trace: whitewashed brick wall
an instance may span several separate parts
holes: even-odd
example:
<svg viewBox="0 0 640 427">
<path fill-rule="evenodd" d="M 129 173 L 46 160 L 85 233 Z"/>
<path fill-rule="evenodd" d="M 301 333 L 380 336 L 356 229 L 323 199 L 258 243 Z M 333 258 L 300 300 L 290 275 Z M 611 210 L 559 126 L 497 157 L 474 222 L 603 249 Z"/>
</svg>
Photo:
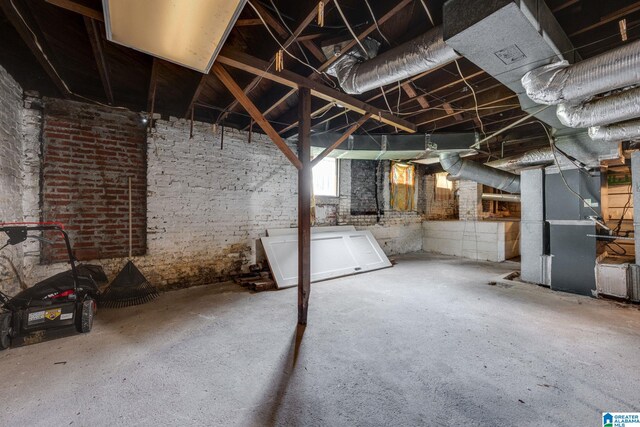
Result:
<svg viewBox="0 0 640 427">
<path fill-rule="evenodd" d="M 189 138 L 189 121 L 173 119 L 158 120 L 147 141 L 147 254 L 133 259 L 150 281 L 160 286 L 176 287 L 215 282 L 247 269 L 249 265 L 264 257 L 259 238 L 265 234 L 267 228 L 295 227 L 297 222 L 297 171 L 266 136 L 254 134 L 250 144 L 246 133 L 229 128 L 225 129 L 224 148 L 220 150 L 220 128 L 214 136 L 211 124 L 194 123 L 194 138 Z M 0 67 L 0 133 L 2 140 L 0 162 L 0 221 L 38 221 L 41 217 L 42 126 L 44 113 L 40 98 L 33 94 L 23 95 L 22 90 L 4 70 Z M 393 212 L 388 209 L 388 187 L 383 192 L 386 213 L 377 224 L 375 216 L 351 216 L 351 161 L 345 160 L 340 165 L 340 196 L 319 208 L 319 219 L 327 223 L 354 224 L 359 229 L 370 229 L 388 255 L 421 250 L 420 216 L 416 213 Z M 21 246 L 11 253 L 10 264 L 0 263 L 0 289 L 12 293 L 18 291 L 20 282 L 28 284 L 68 268 L 67 264 L 40 265 L 39 243 L 33 242 Z M 111 278 L 124 266 L 126 258 L 89 261 L 102 265 Z M 388 182 L 388 164 L 384 176 L 384 182 Z M 19 281 L 16 272 L 22 276 Z"/>
<path fill-rule="evenodd" d="M 473 181 L 461 180 L 458 182 L 459 188 L 459 220 L 477 220 L 482 212 L 482 196 L 483 186 Z"/>
<path fill-rule="evenodd" d="M 22 144 L 21 140 L 22 102 L 22 90 L 18 83 L 0 66 L 0 222 L 13 222 L 22 220 Z M 5 248 L 0 254 L 0 289 L 11 293 L 19 289 L 20 283 L 20 273 L 23 256 L 22 246 Z M 0 241 L 0 246 L 5 245 L 4 232 Z"/>
</svg>

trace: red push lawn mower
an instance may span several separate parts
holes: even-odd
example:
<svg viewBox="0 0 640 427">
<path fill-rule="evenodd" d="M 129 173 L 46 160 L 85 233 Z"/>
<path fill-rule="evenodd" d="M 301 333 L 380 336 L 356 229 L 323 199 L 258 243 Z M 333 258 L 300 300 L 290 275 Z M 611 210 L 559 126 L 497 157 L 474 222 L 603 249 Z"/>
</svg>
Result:
<svg viewBox="0 0 640 427">
<path fill-rule="evenodd" d="M 0 351 L 8 348 L 16 338 L 31 336 L 59 329 L 71 329 L 75 326 L 77 332 L 85 333 L 91 330 L 97 306 L 98 293 L 98 285 L 107 282 L 107 278 L 101 266 L 77 264 L 73 254 L 69 238 L 62 225 L 57 223 L 18 223 L 12 224 L 0 223 L 0 240 L 5 233 L 9 240 L 0 247 L 0 251 L 9 245 L 14 246 L 22 243 L 29 239 L 35 239 L 48 244 L 54 243 L 38 235 L 28 233 L 47 231 L 57 231 L 64 239 L 69 259 L 70 270 L 55 275 L 21 291 L 11 298 L 0 292 Z"/>
</svg>

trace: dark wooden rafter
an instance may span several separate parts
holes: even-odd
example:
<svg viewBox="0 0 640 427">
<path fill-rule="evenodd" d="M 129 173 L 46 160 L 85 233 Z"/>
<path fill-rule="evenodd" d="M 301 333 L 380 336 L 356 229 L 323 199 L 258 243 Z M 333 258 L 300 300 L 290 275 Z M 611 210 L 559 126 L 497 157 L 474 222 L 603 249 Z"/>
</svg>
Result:
<svg viewBox="0 0 640 427">
<path fill-rule="evenodd" d="M 50 56 L 41 51 L 38 44 L 45 50 L 43 38 L 36 35 L 38 39 L 37 43 L 31 31 L 36 32 L 35 25 L 31 25 L 27 26 L 22 19 L 28 20 L 24 11 L 17 11 L 10 0 L 0 0 L 0 7 L 9 21 L 11 23 L 44 70 L 64 97 L 70 97 L 70 93 L 65 83 L 49 61 Z"/>
<path fill-rule="evenodd" d="M 297 169 L 301 169 L 302 163 L 294 153 L 257 108 L 231 76 L 219 63 L 215 63 L 211 69 L 214 74 L 227 88 L 246 110 L 252 118 L 263 130 L 271 139 L 274 143 Z"/>
<path fill-rule="evenodd" d="M 270 64 L 264 61 L 241 52 L 225 49 L 218 57 L 217 62 L 226 65 L 242 70 L 292 88 L 306 87 L 310 89 L 313 96 L 329 102 L 337 103 L 352 111 L 362 114 L 371 113 L 372 118 L 410 133 L 415 133 L 415 124 L 382 111 L 378 108 L 317 82 L 286 70 L 277 73 L 270 70 Z"/>
<path fill-rule="evenodd" d="M 290 45 L 297 40 L 299 36 L 317 16 L 317 7 L 314 6 L 304 19 L 293 32 L 293 34 L 289 35 L 286 29 L 275 19 L 265 20 L 269 25 L 276 29 L 283 39 L 287 37 L 285 41 L 282 43 L 285 47 Z M 261 80 L 260 76 L 256 76 L 250 83 L 245 86 L 244 93 L 246 94 L 254 88 Z M 224 109 L 225 115 L 236 108 L 238 104 L 237 100 L 234 100 Z M 254 4 L 263 17 L 272 15 L 257 2 Z M 264 111 L 264 116 L 268 115 L 275 107 L 275 106 Z M 289 92 L 287 98 L 282 98 L 285 100 L 292 94 L 296 92 L 297 89 Z M 325 7 L 329 4 L 331 0 L 327 0 Z M 287 34 L 283 36 L 284 32 Z"/>
<path fill-rule="evenodd" d="M 152 67 L 150 75 L 149 84 L 147 95 L 147 109 L 150 113 L 154 114 L 155 100 L 157 92 L 157 83 L 160 64 L 158 59 L 154 58 L 152 63 Z M 151 116 L 150 121 L 153 119 Z"/>
<path fill-rule="evenodd" d="M 257 18 L 255 19 L 239 19 L 237 20 L 235 25 L 238 27 L 252 26 L 256 26 L 263 25 L 261 20 Z"/>
<path fill-rule="evenodd" d="M 209 74 L 202 74 L 194 92 L 191 96 L 187 109 L 185 112 L 184 117 L 189 117 L 201 94 L 205 87 Z"/>
<path fill-rule="evenodd" d="M 74 12 L 91 19 L 103 22 L 104 18 L 102 11 L 97 10 L 90 7 L 85 6 L 74 1 L 68 0 L 46 0 L 47 3 L 51 4 L 64 9 Z"/>
<path fill-rule="evenodd" d="M 626 15 L 640 11 L 640 0 L 624 8 L 611 13 L 603 17 L 597 22 L 593 24 L 583 28 L 570 34 L 569 33 L 569 37 L 573 37 L 584 33 L 600 27 L 614 21 L 622 18 Z"/>
<path fill-rule="evenodd" d="M 435 98 L 434 95 L 463 82 L 462 78 L 458 79 L 444 84 L 428 91 L 430 97 Z M 314 126 L 320 125 L 328 122 L 346 113 L 340 112 L 331 116 L 330 116 L 319 122 L 314 124 Z M 478 76 L 485 74 L 483 70 L 473 73 L 466 77 L 466 80 L 469 81 Z M 313 117 L 324 112 L 327 107 L 332 107 L 329 104 L 318 109 L 312 113 L 312 117 Z M 295 122 L 278 132 L 282 134 L 296 127 L 298 123 Z M 400 103 L 400 107 L 405 107 L 415 100 L 409 99 Z M 364 101 L 368 103 L 382 96 L 379 92 L 378 94 Z M 417 111 L 406 116 L 408 118 L 414 117 L 424 111 Z M 470 92 L 468 95 L 456 98 L 449 102 L 454 102 L 472 95 Z M 435 104 L 432 106 L 437 107 L 442 105 L 442 100 L 438 100 L 437 105 Z M 367 130 L 377 129 L 381 127 L 379 124 L 374 127 Z M 426 94 L 419 97 L 422 97 L 426 103 Z M 397 85 L 394 85 L 393 89 L 397 89 Z M 427 108 L 432 107 L 429 104 Z M 408 82 L 412 80 L 411 78 Z"/>
<path fill-rule="evenodd" d="M 412 3 L 415 0 L 402 0 L 388 12 L 378 19 L 378 26 L 383 24 L 394 16 L 408 5 Z M 342 51 L 346 52 L 356 46 L 359 41 L 361 41 L 373 32 L 377 30 L 376 24 L 374 23 L 361 32 L 357 37 L 358 41 L 355 40 L 353 40 L 346 44 Z M 271 112 L 272 111 L 282 104 L 296 92 L 291 90 L 287 95 L 281 98 L 274 104 L 267 108 L 265 111 Z M 321 72 L 325 71 L 336 61 L 338 57 L 331 57 L 324 62 L 317 69 Z M 308 76 L 313 79 L 318 78 L 318 73 L 314 73 Z"/>
<path fill-rule="evenodd" d="M 302 86 L 299 90 L 298 119 L 300 121 L 298 143 L 298 155 L 301 162 L 301 167 L 298 172 L 298 324 L 307 325 L 307 318 L 310 292 L 311 274 L 311 208 L 312 186 L 312 172 L 310 135 L 311 115 L 311 90 Z"/>
<path fill-rule="evenodd" d="M 110 79 L 108 65 L 104 53 L 103 44 L 103 40 L 99 26 L 98 21 L 94 19 L 84 16 L 83 18 L 94 56 L 99 75 L 102 83 L 107 100 L 110 105 L 114 104 L 114 97 Z"/>
<path fill-rule="evenodd" d="M 429 123 L 453 116 L 453 114 L 457 114 L 455 110 L 462 109 L 467 109 L 474 108 L 475 104 L 472 93 L 469 91 L 464 94 L 456 97 L 446 96 L 437 103 L 432 103 L 431 107 L 425 111 L 420 111 L 407 115 L 406 118 L 410 119 L 419 126 L 427 123 L 421 123 L 421 120 L 428 120 L 424 117 L 429 117 Z M 513 93 L 499 83 L 495 83 L 488 86 L 480 88 L 475 90 L 479 103 L 481 103 L 484 96 L 488 92 L 499 94 L 503 94 L 507 93 L 513 96 Z M 444 103 L 448 103 L 454 111 L 451 115 L 445 110 Z M 377 124 L 366 129 L 371 132 L 383 126 Z"/>
<path fill-rule="evenodd" d="M 312 166 L 316 165 L 332 152 L 333 150 L 337 148 L 343 143 L 368 120 L 371 118 L 371 114 L 369 112 L 363 116 L 342 135 L 333 144 L 322 151 L 319 155 L 314 158 L 312 162 Z"/>
</svg>

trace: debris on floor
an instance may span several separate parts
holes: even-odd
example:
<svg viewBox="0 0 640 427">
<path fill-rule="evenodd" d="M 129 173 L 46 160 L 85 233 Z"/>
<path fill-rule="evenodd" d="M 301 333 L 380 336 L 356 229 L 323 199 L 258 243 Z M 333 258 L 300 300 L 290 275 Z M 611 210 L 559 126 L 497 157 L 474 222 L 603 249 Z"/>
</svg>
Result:
<svg viewBox="0 0 640 427">
<path fill-rule="evenodd" d="M 273 279 L 270 271 L 268 265 L 260 263 L 249 266 L 250 273 L 241 275 L 235 279 L 236 283 L 253 291 L 258 292 L 276 289 L 276 285 Z"/>
</svg>

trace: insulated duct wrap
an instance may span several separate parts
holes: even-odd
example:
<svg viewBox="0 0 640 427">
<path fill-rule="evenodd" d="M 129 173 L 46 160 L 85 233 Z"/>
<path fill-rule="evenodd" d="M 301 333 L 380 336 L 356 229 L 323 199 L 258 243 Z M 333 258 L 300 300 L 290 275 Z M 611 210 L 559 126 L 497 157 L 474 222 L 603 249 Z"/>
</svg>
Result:
<svg viewBox="0 0 640 427">
<path fill-rule="evenodd" d="M 594 126 L 602 126 L 613 123 L 630 120 L 640 117 L 640 88 L 635 88 L 617 94 L 611 95 L 605 97 L 594 101 L 579 105 L 562 104 L 558 106 L 557 115 L 562 124 L 568 127 L 575 128 L 584 128 Z"/>
<path fill-rule="evenodd" d="M 520 156 L 506 158 L 490 162 L 487 165 L 493 168 L 505 170 L 515 170 L 533 166 L 539 166 L 554 163 L 554 158 L 553 153 L 550 147 L 538 149 L 529 151 Z"/>
<path fill-rule="evenodd" d="M 595 95 L 637 84 L 640 80 L 640 40 L 623 45 L 618 48 L 570 66 L 566 60 L 535 69 L 524 75 L 521 81 L 530 99 L 540 104 L 555 105 L 563 103 L 575 103 L 587 100 Z"/>
<path fill-rule="evenodd" d="M 608 142 L 614 142 L 632 140 L 640 140 L 640 120 L 634 120 L 630 121 L 624 122 L 608 126 L 597 126 L 589 128 L 589 135 L 593 141 Z"/>
<path fill-rule="evenodd" d="M 374 89 L 406 79 L 424 72 L 449 63 L 461 57 L 454 50 L 445 44 L 441 27 L 437 27 L 414 39 L 369 60 L 362 62 L 360 55 L 348 53 L 338 60 L 329 72 L 336 76 L 342 89 L 349 94 L 361 94 Z"/>
<path fill-rule="evenodd" d="M 455 178 L 466 180 L 474 181 L 487 186 L 512 193 L 520 193 L 520 178 L 518 175 L 496 169 L 468 160 L 461 159 L 459 155 L 455 153 L 449 153 L 440 155 L 440 162 L 444 170 Z"/>
</svg>

